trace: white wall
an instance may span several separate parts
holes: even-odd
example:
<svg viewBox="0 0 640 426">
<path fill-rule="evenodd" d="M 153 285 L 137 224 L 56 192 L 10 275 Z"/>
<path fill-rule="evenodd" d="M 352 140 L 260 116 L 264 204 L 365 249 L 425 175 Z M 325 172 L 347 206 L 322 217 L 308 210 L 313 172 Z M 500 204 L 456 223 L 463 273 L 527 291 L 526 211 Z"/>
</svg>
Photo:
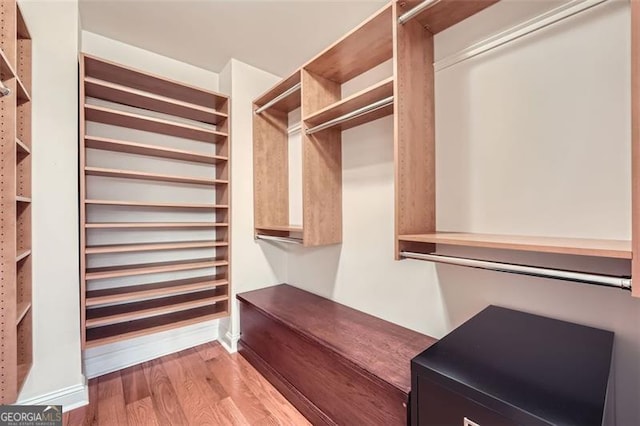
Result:
<svg viewBox="0 0 640 426">
<path fill-rule="evenodd" d="M 80 359 L 78 238 L 77 181 L 77 86 L 78 17 L 77 1 L 51 1 L 23 0 L 20 5 L 33 40 L 33 87 L 32 91 L 33 167 L 33 309 L 34 365 L 20 396 L 19 401 L 27 400 L 53 392 L 81 386 L 83 382 Z"/>
<path fill-rule="evenodd" d="M 232 279 L 232 320 L 221 320 L 220 338 L 229 348 L 234 349 L 239 335 L 239 318 L 235 294 L 272 285 L 286 281 L 286 253 L 274 247 L 254 240 L 253 223 L 253 172 L 252 101 L 280 80 L 280 78 L 239 61 L 232 59 L 220 73 L 220 88 L 231 95 L 231 128 L 232 142 L 231 146 L 232 218 L 232 249 L 231 253 L 232 265 L 231 275 Z"/>
<path fill-rule="evenodd" d="M 583 14 L 524 39 L 437 73 L 436 81 L 437 109 L 437 197 L 438 226 L 444 230 L 623 239 L 630 238 L 629 14 L 627 4 L 614 3 Z M 393 141 L 390 117 L 343 132 L 343 245 L 312 249 L 291 249 L 288 261 L 288 282 L 414 330 L 440 337 L 488 305 L 495 304 L 611 330 L 616 333 L 613 390 L 615 410 L 608 423 L 622 425 L 640 424 L 640 301 L 619 290 L 413 261 L 393 262 Z M 546 2 L 502 2 L 464 23 L 436 36 L 436 57 L 441 58 L 554 5 Z M 608 271 L 626 271 L 629 267 L 592 258 L 576 260 L 560 257 L 509 253 L 507 258 Z M 497 252 L 449 249 L 455 253 L 495 256 Z"/>
</svg>

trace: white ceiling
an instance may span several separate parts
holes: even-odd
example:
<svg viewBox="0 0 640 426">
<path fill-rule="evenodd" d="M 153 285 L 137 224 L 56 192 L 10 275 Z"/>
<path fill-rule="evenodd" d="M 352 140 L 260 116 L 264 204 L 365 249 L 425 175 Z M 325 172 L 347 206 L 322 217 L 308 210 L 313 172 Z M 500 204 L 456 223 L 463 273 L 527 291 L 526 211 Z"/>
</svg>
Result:
<svg viewBox="0 0 640 426">
<path fill-rule="evenodd" d="M 354 27 L 384 4 L 387 0 L 328 0 L 320 1 L 298 0 L 281 1 L 263 0 L 80 0 L 80 13 L 82 29 L 216 72 L 220 71 L 231 57 L 284 77 Z"/>
</svg>

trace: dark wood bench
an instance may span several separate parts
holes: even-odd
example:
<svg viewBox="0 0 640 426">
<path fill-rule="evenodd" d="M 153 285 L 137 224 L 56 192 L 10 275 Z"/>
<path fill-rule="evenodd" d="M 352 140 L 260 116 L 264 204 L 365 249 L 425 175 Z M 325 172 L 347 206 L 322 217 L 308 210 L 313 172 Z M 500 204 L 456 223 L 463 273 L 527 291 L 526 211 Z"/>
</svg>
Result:
<svg viewBox="0 0 640 426">
<path fill-rule="evenodd" d="M 286 284 L 239 294 L 241 330 L 240 353 L 250 362 L 314 424 L 371 425 L 406 425 L 407 406 L 410 387 L 410 360 L 435 342 L 435 339 L 388 322 Z"/>
</svg>

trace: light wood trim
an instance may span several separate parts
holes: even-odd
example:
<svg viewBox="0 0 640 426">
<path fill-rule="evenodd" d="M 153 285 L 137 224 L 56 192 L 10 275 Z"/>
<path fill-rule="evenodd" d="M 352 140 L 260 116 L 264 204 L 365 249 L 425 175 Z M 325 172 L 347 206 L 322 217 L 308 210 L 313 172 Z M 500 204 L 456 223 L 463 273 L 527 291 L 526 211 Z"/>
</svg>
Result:
<svg viewBox="0 0 640 426">
<path fill-rule="evenodd" d="M 87 292 L 86 307 L 108 304 L 117 303 L 122 303 L 164 296 L 168 296 L 226 287 L 228 291 L 228 281 L 219 279 L 212 277 L 198 277 L 188 279 L 133 286 L 121 287 L 112 289 L 91 291 Z"/>
<path fill-rule="evenodd" d="M 303 119 L 308 127 L 312 127 L 326 122 L 364 107 L 393 95 L 393 82 L 394 78 L 390 77 L 346 98 L 345 98 L 314 113 Z M 355 119 L 347 121 L 336 127 L 345 130 L 388 115 L 393 114 L 393 105 Z"/>
<path fill-rule="evenodd" d="M 31 203 L 32 201 L 31 197 L 21 196 L 16 196 L 16 200 L 17 202 L 26 203 Z"/>
<path fill-rule="evenodd" d="M 399 239 L 403 241 L 418 242 L 461 246 L 537 252 L 585 256 L 631 259 L 631 241 L 615 240 L 568 238 L 504 235 L 465 233 L 454 233 L 440 232 L 431 234 L 411 235 L 400 235 Z"/>
<path fill-rule="evenodd" d="M 19 154 L 28 155 L 30 154 L 30 150 L 20 139 L 16 137 L 16 146 Z"/>
<path fill-rule="evenodd" d="M 104 308 L 93 308 L 87 313 L 88 317 L 86 327 L 92 328 L 154 317 L 192 309 L 215 305 L 218 302 L 228 300 L 228 295 L 222 295 L 192 300 L 187 300 L 200 293 L 191 293 L 184 295 L 180 295 L 169 298 L 154 299 L 149 301 L 136 302 Z M 167 299 L 174 299 L 177 301 L 169 305 L 160 305 Z M 99 310 L 101 313 L 99 317 L 92 317 L 92 313 Z M 182 298 L 188 301 L 179 302 Z"/>
<path fill-rule="evenodd" d="M 435 95 L 434 91 L 435 79 L 433 66 L 434 54 L 433 36 L 423 28 L 418 21 L 412 20 L 405 24 L 394 26 L 394 67 L 395 79 L 394 83 L 395 103 L 394 125 L 395 189 L 395 229 L 396 239 L 395 256 L 399 260 L 400 241 L 396 238 L 400 235 L 432 233 L 436 231 L 435 150 Z M 396 19 L 402 12 L 395 3 L 394 8 Z"/>
<path fill-rule="evenodd" d="M 227 134 L 213 130 L 168 120 L 132 113 L 117 110 L 88 104 L 85 104 L 85 117 L 86 121 L 90 121 L 117 126 L 125 127 L 149 132 L 158 133 L 176 137 L 189 139 L 211 143 L 217 143 L 224 140 L 227 136 Z"/>
<path fill-rule="evenodd" d="M 21 322 L 25 317 L 31 308 L 32 304 L 31 305 L 31 301 L 26 301 L 18 304 L 17 311 L 16 325 L 19 325 Z"/>
<path fill-rule="evenodd" d="M 632 285 L 632 295 L 635 297 L 640 297 L 640 0 L 630 0 L 631 14 L 631 100 L 632 148 L 631 156 L 632 158 L 632 250 L 633 254 L 632 269 L 632 277 L 635 281 Z"/>
<path fill-rule="evenodd" d="M 316 74 L 339 83 L 343 83 L 392 58 L 392 27 L 396 25 L 392 18 L 392 4 L 387 4 L 360 25 L 308 62 L 303 68 Z"/>
<path fill-rule="evenodd" d="M 125 265 L 95 268 L 87 268 L 86 279 L 90 280 L 142 275 L 190 270 L 228 266 L 228 262 L 223 260 L 207 259 L 197 259 L 195 260 L 186 260 L 154 263 L 130 265 Z"/>
<path fill-rule="evenodd" d="M 138 90 L 89 77 L 85 78 L 85 92 L 87 96 L 158 112 L 215 125 L 220 123 L 227 119 L 228 115 L 219 112 L 212 108 L 209 108 Z"/>
<path fill-rule="evenodd" d="M 490 6 L 498 2 L 500 0 L 441 0 L 441 1 L 417 15 L 412 19 L 428 29 L 431 33 L 436 34 L 472 16 Z M 410 1 L 402 1 L 401 4 L 405 7 L 400 9 L 400 15 L 411 9 L 421 1 L 412 0 Z"/>
<path fill-rule="evenodd" d="M 302 140 L 303 146 L 303 245 L 308 246 L 316 246 L 340 243 L 342 239 L 342 151 L 341 147 L 342 139 L 340 130 L 333 128 L 307 136 L 305 130 L 308 126 L 304 123 Z M 326 106 L 337 102 L 341 96 L 341 89 L 339 84 L 303 69 L 302 82 L 302 94 L 303 98 L 302 115 L 306 116 Z"/>
<path fill-rule="evenodd" d="M 81 54 L 81 60 L 86 68 L 86 76 L 147 92 L 158 94 L 185 102 L 215 109 L 224 113 L 228 97 L 217 92 L 176 81 L 168 78 L 113 62 L 87 54 Z"/>
<path fill-rule="evenodd" d="M 229 244 L 227 242 L 213 241 L 187 241 L 183 242 L 150 243 L 138 244 L 139 243 L 132 244 L 110 245 L 89 246 L 85 248 L 85 253 L 88 254 L 127 253 L 133 252 L 157 251 L 205 248 L 225 247 Z"/>
<path fill-rule="evenodd" d="M 16 257 L 16 262 L 19 262 L 27 257 L 31 254 L 31 249 L 23 249 L 19 251 Z"/>
<path fill-rule="evenodd" d="M 90 229 L 144 229 L 148 228 L 153 229 L 163 229 L 181 228 L 185 229 L 190 228 L 207 228 L 228 227 L 228 223 L 214 222 L 112 222 L 110 223 L 85 223 L 85 228 Z"/>
<path fill-rule="evenodd" d="M 293 74 L 281 81 L 259 97 L 254 102 L 255 106 L 260 107 L 262 106 L 291 88 L 301 82 L 301 70 L 296 70 Z M 290 95 L 271 106 L 269 109 L 274 109 L 283 112 L 289 112 L 301 107 L 301 95 L 298 90 Z"/>
<path fill-rule="evenodd" d="M 256 228 L 270 224 L 286 226 L 289 222 L 289 206 L 288 135 L 287 131 L 288 123 L 287 113 L 271 108 L 259 114 L 254 114 L 253 121 L 253 147 L 254 223 Z"/>
<path fill-rule="evenodd" d="M 120 178 L 143 180 L 158 181 L 212 186 L 226 184 L 229 182 L 224 180 L 201 178 L 159 174 L 153 173 L 125 170 L 100 168 L 98 167 L 85 167 L 85 174 L 88 176 L 94 176 Z"/>
<path fill-rule="evenodd" d="M 210 155 L 175 149 L 143 144 L 93 136 L 84 136 L 86 148 L 141 155 L 195 162 L 209 164 L 217 164 L 223 162 L 228 161 L 228 156 Z"/>
<path fill-rule="evenodd" d="M 107 344 L 121 341 L 133 338 L 178 328 L 185 327 L 189 325 L 221 318 L 228 316 L 228 310 L 223 310 L 212 313 L 210 307 L 205 307 L 187 311 L 141 320 L 126 324 L 121 324 L 91 329 L 88 333 L 87 348 L 91 348 Z"/>
<path fill-rule="evenodd" d="M 225 209 L 229 207 L 225 205 L 204 204 L 182 203 L 165 203 L 149 202 L 131 201 L 109 200 L 88 199 L 84 201 L 86 204 L 97 205 L 127 206 L 134 207 L 164 208 L 189 209 L 210 209 L 208 210 Z"/>
</svg>

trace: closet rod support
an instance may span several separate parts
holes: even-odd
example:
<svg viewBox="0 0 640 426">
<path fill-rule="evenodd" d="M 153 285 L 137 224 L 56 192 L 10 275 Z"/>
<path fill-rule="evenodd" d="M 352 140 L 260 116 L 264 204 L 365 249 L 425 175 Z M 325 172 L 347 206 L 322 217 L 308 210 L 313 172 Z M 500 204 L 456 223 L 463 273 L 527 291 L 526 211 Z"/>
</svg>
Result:
<svg viewBox="0 0 640 426">
<path fill-rule="evenodd" d="M 428 9 L 436 5 L 441 0 L 426 0 L 421 3 L 410 10 L 401 15 L 398 19 L 398 23 L 403 25 L 410 20 L 423 11 Z"/>
<path fill-rule="evenodd" d="M 475 268 L 545 278 L 549 278 L 617 288 L 624 290 L 631 290 L 632 285 L 632 281 L 630 277 L 620 277 L 608 275 L 592 274 L 556 269 L 529 266 L 498 262 L 473 259 L 435 254 L 427 254 L 403 251 L 399 254 L 404 258 L 430 261 L 434 262 Z"/>
<path fill-rule="evenodd" d="M 366 114 L 376 111 L 394 103 L 394 97 L 391 96 L 375 102 L 371 104 L 321 124 L 310 128 L 306 130 L 306 134 L 309 135 L 359 117 Z"/>
<path fill-rule="evenodd" d="M 275 104 L 289 96 L 295 92 L 301 89 L 301 83 L 298 83 L 292 87 L 270 101 L 255 110 L 256 115 L 261 113 Z"/>
<path fill-rule="evenodd" d="M 303 243 L 302 239 L 298 238 L 286 237 L 282 237 L 266 235 L 262 235 L 258 234 L 255 239 L 259 239 L 267 241 L 284 242 L 282 243 L 295 244 L 302 245 Z"/>
</svg>

